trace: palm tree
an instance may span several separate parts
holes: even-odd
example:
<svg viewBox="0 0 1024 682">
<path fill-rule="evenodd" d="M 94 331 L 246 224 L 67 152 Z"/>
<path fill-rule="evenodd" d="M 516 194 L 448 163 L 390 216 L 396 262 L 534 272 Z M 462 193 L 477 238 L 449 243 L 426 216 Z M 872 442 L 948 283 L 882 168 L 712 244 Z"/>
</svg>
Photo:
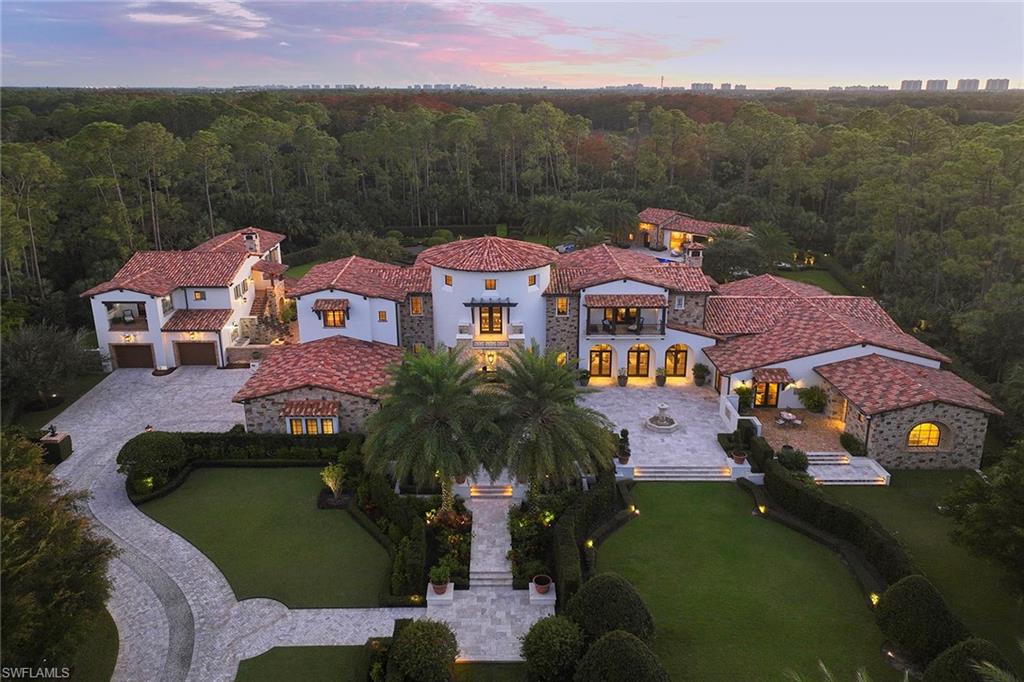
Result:
<svg viewBox="0 0 1024 682">
<path fill-rule="evenodd" d="M 987 682 L 1022 682 L 1022 679 L 1009 670 L 1006 670 L 988 661 L 982 661 L 972 666 L 979 676 Z M 1018 646 L 1023 654 L 1024 652 L 1024 638 L 1018 641 Z"/>
<path fill-rule="evenodd" d="M 729 225 L 717 228 L 711 231 L 710 236 L 712 240 L 731 241 L 741 241 L 749 238 L 749 233 L 735 226 Z"/>
<path fill-rule="evenodd" d="M 599 201 L 596 207 L 601 223 L 607 232 L 619 241 L 624 241 L 627 234 L 637 226 L 638 221 L 636 208 L 632 203 L 626 200 L 607 199 Z"/>
<path fill-rule="evenodd" d="M 392 383 L 381 391 L 381 409 L 367 420 L 366 458 L 369 469 L 383 473 L 394 460 L 396 478 L 403 480 L 410 475 L 418 485 L 425 485 L 438 477 L 442 490 L 441 513 L 451 513 L 454 501 L 452 478 L 475 473 L 481 462 L 481 453 L 493 421 L 486 412 L 489 404 L 476 393 L 481 381 L 474 364 L 440 348 L 434 351 L 406 355 L 401 365 L 392 370 Z"/>
<path fill-rule="evenodd" d="M 770 269 L 774 271 L 776 262 L 788 262 L 792 260 L 794 249 L 791 236 L 785 231 L 772 222 L 766 222 L 755 226 L 753 234 L 754 240 L 765 255 Z"/>
<path fill-rule="evenodd" d="M 532 488 L 546 479 L 559 484 L 568 483 L 579 476 L 580 469 L 587 473 L 610 468 L 617 446 L 611 424 L 605 416 L 595 410 L 578 405 L 575 401 L 581 392 L 575 381 L 577 372 L 568 365 L 561 365 L 554 351 L 542 354 L 533 349 L 517 348 L 507 359 L 507 363 L 498 369 L 498 378 L 502 385 L 495 397 L 497 420 L 503 435 L 503 451 L 495 454 L 520 481 L 528 481 Z"/>
<path fill-rule="evenodd" d="M 538 236 L 547 235 L 549 236 L 552 230 L 554 217 L 557 207 L 561 202 L 557 197 L 538 196 L 530 199 L 525 208 L 525 214 L 524 227 L 527 234 Z"/>
<path fill-rule="evenodd" d="M 565 235 L 565 239 L 569 242 L 575 244 L 576 248 L 585 248 L 605 243 L 607 240 L 607 234 L 603 228 L 596 226 L 576 226 Z"/>
</svg>

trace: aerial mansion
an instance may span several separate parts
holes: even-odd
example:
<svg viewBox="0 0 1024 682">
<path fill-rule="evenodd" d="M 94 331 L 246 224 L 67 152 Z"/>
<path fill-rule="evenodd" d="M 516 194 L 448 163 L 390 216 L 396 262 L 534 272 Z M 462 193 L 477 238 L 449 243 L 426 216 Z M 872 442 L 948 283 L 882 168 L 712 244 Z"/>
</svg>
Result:
<svg viewBox="0 0 1024 682">
<path fill-rule="evenodd" d="M 244 405 L 248 430 L 302 434 L 359 430 L 378 404 L 377 391 L 404 353 L 442 346 L 472 359 L 482 372 L 493 372 L 511 347 L 538 347 L 588 372 L 594 386 L 626 382 L 619 392 L 653 384 L 657 373 L 666 376 L 667 390 L 691 387 L 697 363 L 711 369 L 707 397 L 717 399 L 724 431 L 736 427 L 737 387 L 752 388 L 754 409 L 799 408 L 798 390 L 817 385 L 828 395 L 825 415 L 865 444 L 867 455 L 881 464 L 899 467 L 978 467 L 989 414 L 1000 414 L 984 393 L 940 366 L 950 359 L 903 331 L 872 298 L 831 295 L 817 287 L 767 275 L 719 285 L 701 271 L 702 247 L 715 225 L 661 208 L 642 211 L 633 249 L 602 245 L 563 254 L 534 243 L 496 237 L 465 239 L 425 249 L 407 268 L 355 256 L 316 265 L 298 280 L 285 280 L 279 249 L 284 236 L 253 227 L 222 235 L 186 252 L 139 252 L 109 281 L 82 294 L 90 297 L 99 341 L 115 367 L 150 367 L 162 372 L 186 364 L 230 365 L 249 360 L 259 367 L 234 398 Z M 297 323 L 280 322 L 280 311 L 293 300 Z M 641 245 L 665 245 L 666 251 L 652 252 Z"/>
</svg>

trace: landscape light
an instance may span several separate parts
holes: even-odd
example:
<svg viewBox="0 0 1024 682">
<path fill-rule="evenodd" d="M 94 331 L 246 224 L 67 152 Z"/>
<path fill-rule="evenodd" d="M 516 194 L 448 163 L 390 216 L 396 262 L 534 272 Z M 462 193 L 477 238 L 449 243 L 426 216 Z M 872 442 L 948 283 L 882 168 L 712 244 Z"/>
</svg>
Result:
<svg viewBox="0 0 1024 682">
<path fill-rule="evenodd" d="M 588 539 L 585 541 L 585 545 L 588 549 L 594 547 L 594 540 L 592 539 Z"/>
</svg>

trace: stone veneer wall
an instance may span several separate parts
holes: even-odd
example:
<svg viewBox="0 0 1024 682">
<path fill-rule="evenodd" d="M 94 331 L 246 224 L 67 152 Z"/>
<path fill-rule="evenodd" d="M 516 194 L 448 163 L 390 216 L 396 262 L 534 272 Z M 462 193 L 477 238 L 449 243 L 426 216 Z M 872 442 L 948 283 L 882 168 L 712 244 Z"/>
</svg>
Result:
<svg viewBox="0 0 1024 682">
<path fill-rule="evenodd" d="M 566 295 L 569 301 L 568 316 L 560 316 L 556 314 L 556 300 L 559 296 L 551 295 L 545 296 L 546 316 L 545 351 L 554 350 L 561 352 L 566 352 L 570 359 L 576 358 L 578 353 L 580 302 L 578 294 Z"/>
<path fill-rule="evenodd" d="M 866 440 L 868 419 L 854 404 L 848 403 L 843 395 L 828 381 L 823 381 L 821 385 L 828 397 L 828 404 L 825 411 L 831 419 L 843 419 L 843 405 L 847 403 L 844 425 L 844 431 L 857 437 L 862 443 Z"/>
<path fill-rule="evenodd" d="M 285 402 L 291 400 L 328 400 L 340 402 L 339 419 L 339 430 L 345 432 L 364 432 L 363 426 L 366 419 L 379 409 L 379 402 L 373 399 L 336 392 L 324 389 L 306 387 L 283 392 L 278 394 L 253 399 L 244 405 L 247 431 L 261 433 L 286 433 L 286 420 L 279 415 Z"/>
<path fill-rule="evenodd" d="M 414 316 L 410 314 L 409 297 L 400 305 L 399 322 L 400 341 L 403 347 L 410 350 L 418 343 L 429 349 L 434 348 L 434 325 L 432 299 L 431 294 L 412 294 L 421 296 L 423 303 L 422 315 Z"/>
<path fill-rule="evenodd" d="M 899 469 L 938 468 L 977 468 L 980 464 L 988 419 L 988 414 L 975 410 L 942 403 L 928 403 L 876 415 L 871 418 L 867 445 L 868 455 L 883 465 Z M 925 421 L 936 422 L 940 427 L 940 445 L 936 448 L 907 448 L 906 443 L 907 435 L 913 426 Z"/>
<path fill-rule="evenodd" d="M 667 322 L 699 328 L 703 327 L 707 295 L 672 291 L 669 295 Z M 678 294 L 686 297 L 684 308 L 680 310 L 674 309 L 675 298 Z"/>
</svg>

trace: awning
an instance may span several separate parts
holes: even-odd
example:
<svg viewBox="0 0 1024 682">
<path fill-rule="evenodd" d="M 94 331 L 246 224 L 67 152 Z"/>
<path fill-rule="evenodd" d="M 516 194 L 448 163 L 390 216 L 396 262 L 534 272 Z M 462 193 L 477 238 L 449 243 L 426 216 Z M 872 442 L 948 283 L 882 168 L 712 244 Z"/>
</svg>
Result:
<svg viewBox="0 0 1024 682">
<path fill-rule="evenodd" d="M 666 295 L 660 294 L 591 294 L 584 296 L 584 306 L 594 308 L 638 307 L 647 308 L 665 308 L 668 304 Z"/>
<path fill-rule="evenodd" d="M 168 332 L 209 331 L 220 331 L 227 323 L 232 314 L 232 309 L 180 309 L 175 311 L 163 326 L 161 331 Z"/>
<path fill-rule="evenodd" d="M 343 298 L 341 299 L 316 299 L 313 304 L 312 310 L 316 312 L 334 310 L 347 310 L 349 306 L 349 300 Z"/>
<path fill-rule="evenodd" d="M 335 417 L 339 415 L 340 405 L 339 401 L 317 400 L 292 400 L 284 403 L 280 412 L 280 416 L 285 417 Z"/>
<path fill-rule="evenodd" d="M 466 307 L 516 307 L 518 304 L 507 298 L 473 298 L 469 301 L 462 304 Z"/>
<path fill-rule="evenodd" d="M 773 383 L 788 384 L 794 382 L 787 369 L 779 367 L 771 367 L 767 368 L 758 368 L 753 370 L 753 381 L 756 383 Z"/>
<path fill-rule="evenodd" d="M 262 259 L 253 265 L 252 270 L 265 273 L 274 277 L 278 277 L 287 270 L 289 266 L 284 264 Z"/>
</svg>

